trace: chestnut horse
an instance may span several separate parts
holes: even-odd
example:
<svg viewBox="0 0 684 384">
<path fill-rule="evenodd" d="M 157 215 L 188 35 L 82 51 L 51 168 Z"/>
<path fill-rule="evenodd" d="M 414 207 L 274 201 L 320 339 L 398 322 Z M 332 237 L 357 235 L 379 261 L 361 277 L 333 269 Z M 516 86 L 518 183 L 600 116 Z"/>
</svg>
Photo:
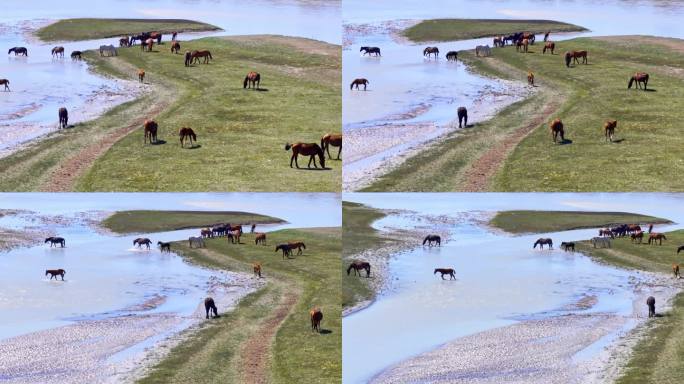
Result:
<svg viewBox="0 0 684 384">
<path fill-rule="evenodd" d="M 156 143 L 157 141 L 157 135 L 158 125 L 155 121 L 151 120 L 145 120 L 144 125 L 144 144 L 146 144 L 148 140 L 150 144 Z"/>
<path fill-rule="evenodd" d="M 7 79 L 0 79 L 0 85 L 4 85 L 4 91 L 10 91 L 9 85 L 10 83 L 11 82 Z"/>
<path fill-rule="evenodd" d="M 140 84 L 141 83 L 143 83 L 145 75 L 145 71 L 143 69 L 139 69 L 138 74 Z"/>
<path fill-rule="evenodd" d="M 261 264 L 259 263 L 253 263 L 253 271 L 255 276 L 259 278 L 261 278 L 262 277 L 261 272 Z"/>
<path fill-rule="evenodd" d="M 564 128 L 563 124 L 561 120 L 557 118 L 550 123 L 549 127 L 553 138 L 553 142 L 556 143 L 558 138 L 559 135 L 562 143 L 565 141 L 564 136 Z"/>
<path fill-rule="evenodd" d="M 550 51 L 553 56 L 555 48 L 555 43 L 553 42 L 546 42 L 543 49 L 542 53 L 545 54 L 545 52 L 548 50 L 546 49 L 550 50 Z"/>
<path fill-rule="evenodd" d="M 206 313 L 206 319 L 209 319 L 210 313 L 213 312 L 213 317 L 215 318 L 219 317 L 217 312 L 217 308 L 214 301 L 212 297 L 208 297 L 204 300 L 204 304 Z"/>
<path fill-rule="evenodd" d="M 367 79 L 363 78 L 358 78 L 354 80 L 353 80 L 351 84 L 350 85 L 350 90 L 352 90 L 355 86 L 358 91 L 360 85 L 363 85 L 364 89 L 365 92 L 369 83 L 369 82 Z"/>
<path fill-rule="evenodd" d="M 171 49 L 170 49 L 172 53 L 178 54 L 181 48 L 180 43 L 177 41 L 172 41 L 171 45 Z"/>
<path fill-rule="evenodd" d="M 458 107 L 457 112 L 458 119 L 459 123 L 459 128 L 462 128 L 462 123 L 463 121 L 463 126 L 467 127 L 468 118 L 467 109 L 464 107 Z"/>
<path fill-rule="evenodd" d="M 439 53 L 439 49 L 436 47 L 426 47 L 423 52 L 425 58 L 425 56 L 427 56 L 429 60 L 430 56 L 430 55 L 434 55 L 436 59 L 437 58 Z"/>
<path fill-rule="evenodd" d="M 264 233 L 256 233 L 255 238 L 255 243 L 257 246 L 260 242 L 263 245 L 267 245 L 266 242 L 266 234 Z"/>
<path fill-rule="evenodd" d="M 339 148 L 336 160 L 340 160 L 340 155 L 342 148 L 342 134 L 336 134 L 328 133 L 321 138 L 321 149 L 327 152 L 329 158 L 332 159 L 332 156 L 330 155 L 329 148 L 331 146 L 335 147 L 339 147 Z"/>
<path fill-rule="evenodd" d="M 322 311 L 318 308 L 314 308 L 310 310 L 310 315 L 312 331 L 317 331 L 319 334 L 321 331 L 320 324 L 323 318 L 323 316 Z"/>
<path fill-rule="evenodd" d="M 371 267 L 370 263 L 362 261 L 354 261 L 348 266 L 347 271 L 347 275 L 349 276 L 351 272 L 352 268 L 354 270 L 355 274 L 355 276 L 359 276 L 360 277 L 361 275 L 359 271 L 361 270 L 365 270 L 366 272 L 366 278 L 370 277 Z"/>
<path fill-rule="evenodd" d="M 59 127 L 62 128 L 67 128 L 68 124 L 68 111 L 65 107 L 61 107 L 58 111 L 59 123 Z"/>
<path fill-rule="evenodd" d="M 235 230 L 233 231 L 226 232 L 226 238 L 230 240 L 232 244 L 240 244 L 240 238 L 243 232 L 239 230 Z"/>
<path fill-rule="evenodd" d="M 260 74 L 256 72 L 252 71 L 250 71 L 246 76 L 243 83 L 243 89 L 248 88 L 259 89 L 260 78 Z"/>
<path fill-rule="evenodd" d="M 309 169 L 313 160 L 314 167 L 318 168 L 316 163 L 315 156 L 318 156 L 320 162 L 321 168 L 325 169 L 325 155 L 323 151 L 319 145 L 315 143 L 304 143 L 298 142 L 294 144 L 286 144 L 285 149 L 286 151 L 292 149 L 292 154 L 290 164 L 291 169 L 293 160 L 297 168 L 299 168 L 298 161 L 298 157 L 300 154 L 304 156 L 310 156 L 308 167 Z"/>
<path fill-rule="evenodd" d="M 139 247 L 137 248 L 141 248 L 143 244 L 144 245 L 149 249 L 152 242 L 149 238 L 135 238 L 137 239 L 133 240 L 133 245 Z"/>
<path fill-rule="evenodd" d="M 436 268 L 434 271 L 433 275 L 437 273 L 441 273 L 441 277 L 444 281 L 444 275 L 450 275 L 450 280 L 453 279 L 455 279 L 455 273 L 454 269 L 450 268 Z"/>
<path fill-rule="evenodd" d="M 662 245 L 662 241 L 667 239 L 665 235 L 661 233 L 652 233 L 649 235 L 648 244 L 651 245 L 652 243 L 655 244 L 657 240 L 659 243 L 659 245 Z"/>
<path fill-rule="evenodd" d="M 297 255 L 302 255 L 303 252 L 301 248 L 306 249 L 306 247 L 304 243 L 300 241 L 298 242 L 289 242 L 287 243 L 290 249 L 292 250 L 296 249 L 298 250 Z"/>
<path fill-rule="evenodd" d="M 181 147 L 184 147 L 184 142 L 186 138 L 189 139 L 190 146 L 192 149 L 193 145 L 193 141 L 197 142 L 197 136 L 193 129 L 188 127 L 182 127 L 179 131 L 179 135 L 180 139 Z"/>
<path fill-rule="evenodd" d="M 516 50 L 520 51 L 518 52 L 528 53 L 529 40 L 527 39 L 521 39 L 523 40 L 519 40 L 516 44 Z"/>
<path fill-rule="evenodd" d="M 529 71 L 527 77 L 528 85 L 534 86 L 534 76 L 533 72 Z"/>
<path fill-rule="evenodd" d="M 647 91 L 647 84 L 649 80 L 649 76 L 647 73 L 641 72 L 636 72 L 630 79 L 628 83 L 628 89 L 632 89 L 631 88 L 634 82 L 636 82 L 636 88 L 634 89 L 639 89 L 641 88 L 640 84 L 643 83 L 643 89 Z"/>
<path fill-rule="evenodd" d="M 53 57 L 55 56 L 64 57 L 64 50 L 65 50 L 63 46 L 57 46 L 53 48 L 51 52 Z"/>
<path fill-rule="evenodd" d="M 678 264 L 672 264 L 672 268 L 675 278 L 680 278 L 680 269 Z"/>
<path fill-rule="evenodd" d="M 638 243 L 641 244 L 643 240 L 643 236 L 644 236 L 643 232 L 640 231 L 638 232 L 630 234 L 631 242 L 636 243 L 638 239 Z"/>
<path fill-rule="evenodd" d="M 439 235 L 435 235 L 429 234 L 424 239 L 422 245 L 425 245 L 426 243 L 431 247 L 433 242 L 438 246 L 442 247 L 441 246 L 441 238 Z"/>
<path fill-rule="evenodd" d="M 605 122 L 604 127 L 605 141 L 606 141 L 610 140 L 612 143 L 617 124 L 617 120 L 609 120 Z"/>
<path fill-rule="evenodd" d="M 143 42 L 141 42 L 141 50 L 143 51 L 147 50 L 148 52 L 152 52 L 152 50 L 154 43 L 154 39 L 150 38 L 149 38 Z"/>
<path fill-rule="evenodd" d="M 64 269 L 55 269 L 53 270 L 46 270 L 45 272 L 45 276 L 50 275 L 50 279 L 51 281 L 54 276 L 55 280 L 57 280 L 57 276 L 61 276 L 62 281 L 64 281 L 64 277 L 65 273 L 66 273 Z"/>
<path fill-rule="evenodd" d="M 540 249 L 543 249 L 543 246 L 547 244 L 549 249 L 553 249 L 553 244 L 552 239 L 548 238 L 540 238 L 534 243 L 533 248 L 534 250 L 538 244 L 540 247 Z"/>
<path fill-rule="evenodd" d="M 582 63 L 584 64 L 588 64 L 587 51 L 570 51 L 565 53 L 565 59 L 566 67 L 570 67 L 570 65 L 571 59 L 574 63 L 579 64 L 578 58 L 582 58 Z"/>
<path fill-rule="evenodd" d="M 191 58 L 193 62 L 200 63 L 200 58 L 204 58 L 203 64 L 208 64 L 210 59 L 213 60 L 213 58 L 209 50 L 196 50 L 191 52 Z"/>
</svg>

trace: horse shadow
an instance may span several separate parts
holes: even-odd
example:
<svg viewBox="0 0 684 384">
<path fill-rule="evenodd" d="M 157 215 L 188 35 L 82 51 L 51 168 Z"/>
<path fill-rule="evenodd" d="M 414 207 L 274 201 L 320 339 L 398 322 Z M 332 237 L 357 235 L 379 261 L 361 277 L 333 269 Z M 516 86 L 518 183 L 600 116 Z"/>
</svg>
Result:
<svg viewBox="0 0 684 384">
<path fill-rule="evenodd" d="M 573 143 L 573 141 L 569 139 L 564 139 L 558 142 L 559 145 L 568 145 Z"/>
<path fill-rule="evenodd" d="M 270 90 L 266 88 L 257 88 L 256 91 L 261 92 L 267 92 Z"/>
<path fill-rule="evenodd" d="M 643 91 L 650 92 L 657 92 L 657 90 L 652 88 L 653 89 L 647 89 Z"/>
<path fill-rule="evenodd" d="M 306 167 L 303 167 L 299 168 L 295 168 L 299 170 L 310 171 L 327 171 L 332 169 L 328 167 L 322 168 L 316 168 L 318 167 L 310 168 Z"/>
<path fill-rule="evenodd" d="M 158 139 L 157 141 L 152 143 L 152 145 L 162 145 L 168 143 L 164 140 L 162 140 Z"/>
<path fill-rule="evenodd" d="M 201 145 L 197 144 L 193 144 L 192 146 L 188 147 L 183 147 L 183 148 L 191 150 L 198 149 L 202 147 Z"/>
<path fill-rule="evenodd" d="M 622 138 L 621 139 L 617 139 L 612 141 L 612 143 L 615 143 L 619 144 L 621 143 L 626 139 Z"/>
<path fill-rule="evenodd" d="M 331 334 L 332 332 L 331 330 L 325 329 L 321 329 L 319 333 L 319 334 L 324 335 Z"/>
</svg>

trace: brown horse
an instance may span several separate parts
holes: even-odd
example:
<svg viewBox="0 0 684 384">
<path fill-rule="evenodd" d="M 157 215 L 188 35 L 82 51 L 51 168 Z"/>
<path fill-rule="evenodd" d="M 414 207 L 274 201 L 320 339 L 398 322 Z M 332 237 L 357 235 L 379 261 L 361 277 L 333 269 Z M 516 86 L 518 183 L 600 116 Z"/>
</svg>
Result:
<svg viewBox="0 0 684 384">
<path fill-rule="evenodd" d="M 643 83 L 643 89 L 647 91 L 647 84 L 649 80 L 649 76 L 647 73 L 641 72 L 636 72 L 630 79 L 628 83 L 628 89 L 632 89 L 631 88 L 634 82 L 636 82 L 636 88 L 634 89 L 639 89 L 641 88 L 640 84 Z"/>
<path fill-rule="evenodd" d="M 570 63 L 572 60 L 575 64 L 579 64 L 579 58 L 582 58 L 582 63 L 584 64 L 588 64 L 588 52 L 583 50 L 584 51 L 570 51 L 565 53 L 565 59 L 566 67 L 570 67 Z"/>
<path fill-rule="evenodd" d="M 263 245 L 267 245 L 266 242 L 266 234 L 264 233 L 256 233 L 255 236 L 255 244 L 257 245 L 261 243 Z"/>
<path fill-rule="evenodd" d="M 321 138 L 321 148 L 323 151 L 327 151 L 328 157 L 332 160 L 332 156 L 330 155 L 329 148 L 331 146 L 335 147 L 339 147 L 339 148 L 336 160 L 340 160 L 340 155 L 342 148 L 342 134 L 336 134 L 328 133 Z"/>
<path fill-rule="evenodd" d="M 0 85 L 4 85 L 4 91 L 10 91 L 9 85 L 10 83 L 11 82 L 7 79 L 0 79 Z"/>
<path fill-rule="evenodd" d="M 206 319 L 209 319 L 211 313 L 213 312 L 213 317 L 215 318 L 219 317 L 217 312 L 217 308 L 214 301 L 212 297 L 207 297 L 204 301 L 205 308 L 206 314 Z"/>
<path fill-rule="evenodd" d="M 148 250 L 149 249 L 152 242 L 149 238 L 135 238 L 137 239 L 133 240 L 133 245 L 139 247 L 137 248 L 141 248 L 144 244 Z"/>
<path fill-rule="evenodd" d="M 321 310 L 320 309 L 315 307 L 315 308 L 311 309 L 310 312 L 310 316 L 312 331 L 315 331 L 319 333 L 321 332 L 320 324 L 323 318 L 323 314 Z"/>
<path fill-rule="evenodd" d="M 450 268 L 436 268 L 434 271 L 433 275 L 437 273 L 441 273 L 441 277 L 444 281 L 444 275 L 450 275 L 450 280 L 453 279 L 455 279 L 455 273 L 454 269 Z"/>
<path fill-rule="evenodd" d="M 53 57 L 57 56 L 62 57 L 64 57 L 64 52 L 65 50 L 63 46 L 57 46 L 53 48 L 51 52 Z"/>
<path fill-rule="evenodd" d="M 119 39 L 119 43 L 120 47 L 128 47 L 131 45 L 131 41 L 130 41 L 128 36 L 126 36 Z"/>
<path fill-rule="evenodd" d="M 67 128 L 68 124 L 68 111 L 65 107 L 61 107 L 58 111 L 59 123 L 59 127 L 62 128 Z"/>
<path fill-rule="evenodd" d="M 64 269 L 54 269 L 52 270 L 46 270 L 45 272 L 45 276 L 50 275 L 50 279 L 51 281 L 54 276 L 55 280 L 57 280 L 57 276 L 61 276 L 62 281 L 64 281 L 64 277 L 65 273 L 66 273 Z"/>
<path fill-rule="evenodd" d="M 157 44 L 161 44 L 163 34 L 158 32 L 154 32 L 150 33 L 150 38 L 157 41 Z"/>
<path fill-rule="evenodd" d="M 256 277 L 260 278 L 262 277 L 261 272 L 261 264 L 259 263 L 253 263 L 253 268 L 254 274 Z"/>
<path fill-rule="evenodd" d="M 207 228 L 202 228 L 204 229 L 201 229 L 200 233 L 203 238 L 213 238 L 213 233 L 211 229 Z"/>
<path fill-rule="evenodd" d="M 368 83 L 370 82 L 366 79 L 364 78 L 358 78 L 354 80 L 353 80 L 351 84 L 350 85 L 350 90 L 351 90 L 355 87 L 358 91 L 360 85 L 363 85 L 364 89 L 362 90 L 366 91 Z"/>
<path fill-rule="evenodd" d="M 148 140 L 150 144 L 156 143 L 157 141 L 157 135 L 158 125 L 155 121 L 151 120 L 145 120 L 144 125 L 144 144 L 146 144 Z"/>
<path fill-rule="evenodd" d="M 550 50 L 550 51 L 553 56 L 555 48 L 555 43 L 553 42 L 546 42 L 543 49 L 542 53 L 545 54 L 545 52 L 548 50 L 546 49 Z"/>
<path fill-rule="evenodd" d="M 534 243 L 533 248 L 534 250 L 538 244 L 540 247 L 540 249 L 543 249 L 543 246 L 547 244 L 549 249 L 553 249 L 553 244 L 552 239 L 548 238 L 540 238 Z"/>
<path fill-rule="evenodd" d="M 250 88 L 254 89 L 255 90 L 259 89 L 260 78 L 260 74 L 256 72 L 252 71 L 250 71 L 245 77 L 244 81 L 243 82 L 243 89 Z"/>
<path fill-rule="evenodd" d="M 519 52 L 528 53 L 529 40 L 527 39 L 521 39 L 523 40 L 519 40 L 516 44 L 516 48 Z"/>
<path fill-rule="evenodd" d="M 609 120 L 605 122 L 604 127 L 605 141 L 606 141 L 610 140 L 612 143 L 617 124 L 617 120 Z"/>
<path fill-rule="evenodd" d="M 316 163 L 315 156 L 318 156 L 320 162 L 321 168 L 325 169 L 325 155 L 323 151 L 319 145 L 315 143 L 304 143 L 298 142 L 294 144 L 286 144 L 285 149 L 286 151 L 292 149 L 292 154 L 290 164 L 291 169 L 293 160 L 297 168 L 299 168 L 298 161 L 298 157 L 300 154 L 304 156 L 310 156 L 308 167 L 309 169 L 313 160 L 314 167 L 318 168 Z"/>
<path fill-rule="evenodd" d="M 549 125 L 553 140 L 554 143 L 556 143 L 559 136 L 560 136 L 561 142 L 565 142 L 564 135 L 564 127 L 561 119 L 556 118 L 558 119 L 553 120 Z"/>
<path fill-rule="evenodd" d="M 425 58 L 426 55 L 428 58 L 429 59 L 431 55 L 434 55 L 436 60 L 436 57 L 437 59 L 439 53 L 439 49 L 436 47 L 426 47 L 423 52 Z"/>
<path fill-rule="evenodd" d="M 193 63 L 200 63 L 200 58 L 204 58 L 203 64 L 208 64 L 210 59 L 213 60 L 213 58 L 209 50 L 196 50 L 191 52 L 191 58 Z"/>
<path fill-rule="evenodd" d="M 371 267 L 370 263 L 362 261 L 354 261 L 348 266 L 347 271 L 347 275 L 349 276 L 351 272 L 352 268 L 354 270 L 355 274 L 355 276 L 359 276 L 360 277 L 361 275 L 359 271 L 361 270 L 365 270 L 366 272 L 366 278 L 370 277 Z"/>
<path fill-rule="evenodd" d="M 139 82 L 142 83 L 144 82 L 145 72 L 143 69 L 139 69 L 138 74 Z"/>
<path fill-rule="evenodd" d="M 638 239 L 638 243 L 641 244 L 643 240 L 644 233 L 641 231 L 638 232 L 630 234 L 631 242 L 636 243 Z"/>
<path fill-rule="evenodd" d="M 150 38 L 148 38 L 145 42 L 141 42 L 141 50 L 144 51 L 152 52 L 152 50 L 154 43 L 154 39 Z"/>
<path fill-rule="evenodd" d="M 179 54 L 179 52 L 181 48 L 180 43 L 177 41 L 172 41 L 170 50 L 171 52 L 172 53 Z"/>
<path fill-rule="evenodd" d="M 459 128 L 463 128 L 461 127 L 463 126 L 467 127 L 468 117 L 468 113 L 466 108 L 461 106 L 457 108 L 457 115 L 459 123 Z"/>
<path fill-rule="evenodd" d="M 672 264 L 672 268 L 675 278 L 680 278 L 680 269 L 678 264 Z"/>
<path fill-rule="evenodd" d="M 188 127 L 182 127 L 179 131 L 179 135 L 180 139 L 181 147 L 184 147 L 184 142 L 186 138 L 189 140 L 190 146 L 192 149 L 193 145 L 193 141 L 197 142 L 197 136 L 193 129 Z"/>
<path fill-rule="evenodd" d="M 189 67 L 191 65 L 192 61 L 192 54 L 190 51 L 186 51 L 184 56 L 185 60 L 185 67 Z"/>
<path fill-rule="evenodd" d="M 230 240 L 232 244 L 240 244 L 240 240 L 242 233 L 242 231 L 238 230 L 232 230 L 234 231 L 230 231 L 226 232 L 226 238 Z"/>
<path fill-rule="evenodd" d="M 527 77 L 528 85 L 534 86 L 534 76 L 533 72 L 529 71 Z"/>
<path fill-rule="evenodd" d="M 662 245 L 662 241 L 667 239 L 665 235 L 661 233 L 652 233 L 649 235 L 648 244 L 651 245 L 652 243 L 655 244 L 657 240 L 659 243 L 659 245 Z"/>
<path fill-rule="evenodd" d="M 302 255 L 303 252 L 301 248 L 306 249 L 304 242 L 299 241 L 297 242 L 289 242 L 287 243 L 290 249 L 292 250 L 296 249 L 298 250 L 297 255 Z"/>
</svg>

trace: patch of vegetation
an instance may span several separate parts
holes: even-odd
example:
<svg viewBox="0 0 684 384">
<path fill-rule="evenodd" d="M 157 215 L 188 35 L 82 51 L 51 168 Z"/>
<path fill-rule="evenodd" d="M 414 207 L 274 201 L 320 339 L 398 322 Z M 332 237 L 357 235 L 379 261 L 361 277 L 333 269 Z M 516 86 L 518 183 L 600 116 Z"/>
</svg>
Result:
<svg viewBox="0 0 684 384">
<path fill-rule="evenodd" d="M 501 19 L 432 19 L 423 21 L 403 31 L 404 36 L 415 42 L 438 41 L 452 41 L 512 34 L 518 32 L 529 32 L 537 34 L 548 32 L 579 32 L 588 30 L 580 26 L 551 20 L 523 20 Z"/>
<path fill-rule="evenodd" d="M 542 211 L 522 210 L 500 211 L 491 219 L 489 224 L 495 227 L 514 234 L 552 232 L 589 228 L 607 227 L 620 224 L 659 224 L 672 223 L 668 220 L 644 215 L 621 212 L 596 212 L 574 211 Z"/>
</svg>

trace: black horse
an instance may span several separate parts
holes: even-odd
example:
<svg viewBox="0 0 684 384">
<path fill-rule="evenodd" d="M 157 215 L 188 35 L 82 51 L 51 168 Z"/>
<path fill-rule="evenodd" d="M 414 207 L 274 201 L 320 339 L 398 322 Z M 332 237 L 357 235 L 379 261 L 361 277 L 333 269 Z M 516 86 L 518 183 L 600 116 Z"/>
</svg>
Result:
<svg viewBox="0 0 684 384">
<path fill-rule="evenodd" d="M 52 247 L 54 245 L 60 245 L 63 249 L 65 246 L 65 239 L 61 237 L 49 237 L 45 239 L 44 243 L 46 243 L 50 242 L 50 247 Z"/>
<path fill-rule="evenodd" d="M 158 241 L 157 245 L 160 247 L 161 252 L 171 252 L 171 243 L 169 242 L 164 242 Z"/>
<path fill-rule="evenodd" d="M 655 299 L 653 296 L 649 296 L 651 297 L 648 297 L 646 302 L 648 307 L 649 312 L 648 317 L 655 317 Z"/>
<path fill-rule="evenodd" d="M 381 52 L 379 47 L 367 47 L 365 46 L 360 48 L 360 52 L 363 52 L 364 57 L 367 53 L 369 56 L 373 54 L 376 56 L 381 56 Z"/>
<path fill-rule="evenodd" d="M 185 58 L 185 66 L 187 67 L 191 66 L 192 62 L 192 55 L 191 51 L 186 51 L 184 58 Z"/>
<path fill-rule="evenodd" d="M 282 252 L 282 256 L 283 260 L 286 256 L 290 258 L 292 254 L 292 248 L 286 243 L 282 244 L 278 244 L 275 248 L 275 252 L 279 251 L 280 249 Z"/>
<path fill-rule="evenodd" d="M 204 301 L 205 308 L 206 314 L 206 319 L 209 319 L 210 316 L 210 312 L 213 312 L 213 316 L 211 317 L 215 318 L 219 317 L 219 316 L 217 312 L 217 308 L 214 301 L 212 297 L 207 297 Z"/>
<path fill-rule="evenodd" d="M 458 52 L 456 51 L 449 51 L 448 53 L 447 51 L 446 57 L 448 61 L 457 61 L 458 56 Z"/>
<path fill-rule="evenodd" d="M 24 56 L 28 56 L 28 52 L 27 48 L 23 47 L 13 47 L 8 50 L 8 54 L 14 52 L 15 56 L 21 55 Z"/>
<path fill-rule="evenodd" d="M 72 60 L 77 59 L 81 60 L 82 58 L 82 51 L 73 51 L 70 56 Z"/>
<path fill-rule="evenodd" d="M 67 128 L 68 126 L 68 111 L 65 107 L 61 107 L 58 111 L 59 123 L 59 127 L 63 129 Z"/>
<path fill-rule="evenodd" d="M 429 234 L 424 239 L 422 244 L 425 245 L 427 242 L 428 246 L 432 246 L 432 243 L 435 242 L 437 246 L 440 246 L 441 248 L 441 238 L 439 235 L 435 235 Z"/>
<path fill-rule="evenodd" d="M 560 246 L 560 247 L 566 251 L 570 250 L 574 252 L 575 250 L 575 243 L 573 242 L 562 242 Z"/>
<path fill-rule="evenodd" d="M 458 119 L 459 123 L 459 128 L 463 128 L 461 127 L 463 126 L 467 127 L 468 118 L 467 109 L 464 107 L 459 107 L 457 110 Z"/>
<path fill-rule="evenodd" d="M 684 245 L 683 245 L 679 247 L 678 246 L 677 253 L 678 255 L 680 252 L 680 251 L 684 250 Z"/>
</svg>

